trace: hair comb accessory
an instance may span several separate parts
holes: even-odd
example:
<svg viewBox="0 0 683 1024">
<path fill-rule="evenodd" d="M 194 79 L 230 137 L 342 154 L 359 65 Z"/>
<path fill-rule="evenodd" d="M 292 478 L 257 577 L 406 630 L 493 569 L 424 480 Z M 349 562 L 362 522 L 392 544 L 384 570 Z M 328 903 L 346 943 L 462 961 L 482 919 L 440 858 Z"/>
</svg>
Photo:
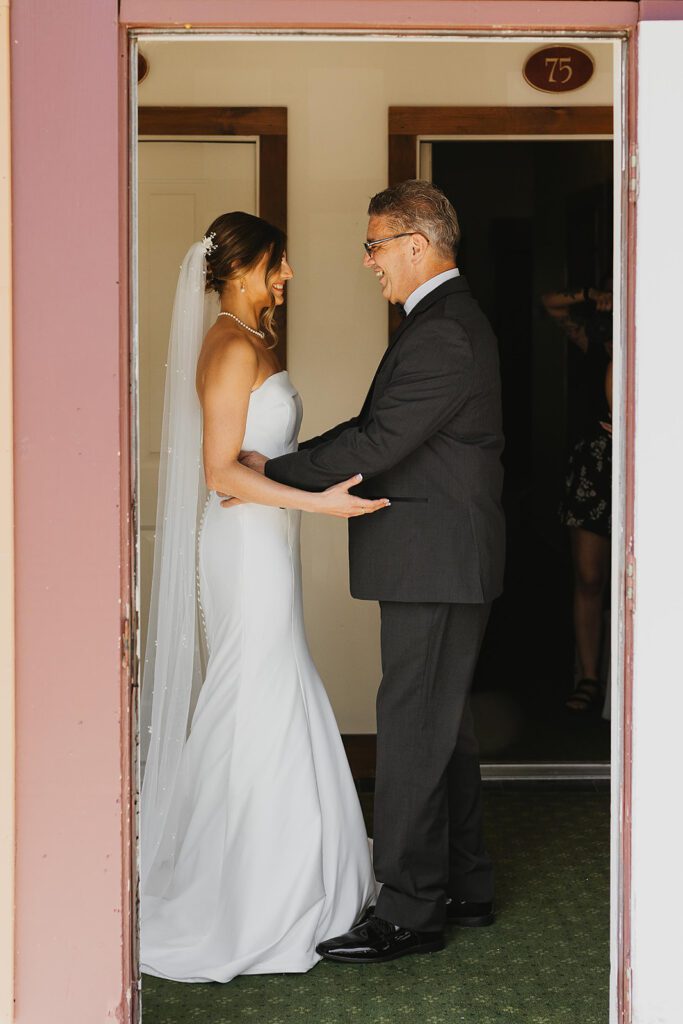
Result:
<svg viewBox="0 0 683 1024">
<path fill-rule="evenodd" d="M 215 242 L 215 231 L 210 233 L 202 238 L 201 243 L 205 256 L 208 256 L 213 250 L 217 248 L 217 244 Z"/>
</svg>

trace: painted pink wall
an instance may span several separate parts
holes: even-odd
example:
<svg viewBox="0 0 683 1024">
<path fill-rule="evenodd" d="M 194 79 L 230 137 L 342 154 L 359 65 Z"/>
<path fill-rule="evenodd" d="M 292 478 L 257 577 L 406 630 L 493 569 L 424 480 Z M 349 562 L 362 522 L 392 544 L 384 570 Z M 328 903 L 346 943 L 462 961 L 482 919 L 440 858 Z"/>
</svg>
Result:
<svg viewBox="0 0 683 1024">
<path fill-rule="evenodd" d="M 672 20 L 683 20 L 683 5 L 680 0 L 640 0 L 639 9 L 639 21 Z"/>
<path fill-rule="evenodd" d="M 16 495 L 17 880 L 16 982 L 19 1024 L 87 1024 L 126 1019 L 122 1007 L 124 981 L 120 659 L 119 246 L 117 0 L 22 0 L 12 4 Z"/>
<path fill-rule="evenodd" d="M 120 227 L 121 163 L 116 0 L 17 0 L 12 4 L 16 495 L 17 739 L 17 1019 L 20 1024 L 94 1024 L 108 1020 L 127 1021 L 127 855 L 124 846 L 127 806 L 121 739 L 127 728 L 119 655 L 122 534 L 127 530 L 120 498 L 126 455 L 121 440 L 120 316 L 126 286 L 120 288 Z M 433 0 L 121 0 L 121 19 L 138 25 L 209 24 L 411 27 L 430 26 L 525 24 L 623 25 L 636 22 L 637 4 L 623 0 L 563 3 Z M 683 16 L 683 4 L 652 0 L 641 6 L 644 17 Z"/>
<path fill-rule="evenodd" d="M 389 0 L 288 0 L 121 0 L 121 21 L 136 26 L 159 24 L 167 26 L 258 25 L 273 27 L 298 26 L 441 28 L 511 26 L 568 26 L 575 25 L 605 27 L 636 24 L 639 4 L 633 0 Z"/>
</svg>

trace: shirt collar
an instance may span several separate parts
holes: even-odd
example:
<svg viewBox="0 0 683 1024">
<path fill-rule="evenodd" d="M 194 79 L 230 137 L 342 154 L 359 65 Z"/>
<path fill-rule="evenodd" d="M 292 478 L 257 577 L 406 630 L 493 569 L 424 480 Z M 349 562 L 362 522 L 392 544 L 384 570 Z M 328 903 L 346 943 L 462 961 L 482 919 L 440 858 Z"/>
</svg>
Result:
<svg viewBox="0 0 683 1024">
<path fill-rule="evenodd" d="M 407 316 L 417 304 L 428 294 L 447 281 L 460 276 L 460 272 L 458 268 L 451 268 L 426 281 L 412 292 L 408 297 L 403 305 L 404 311 Z"/>
</svg>

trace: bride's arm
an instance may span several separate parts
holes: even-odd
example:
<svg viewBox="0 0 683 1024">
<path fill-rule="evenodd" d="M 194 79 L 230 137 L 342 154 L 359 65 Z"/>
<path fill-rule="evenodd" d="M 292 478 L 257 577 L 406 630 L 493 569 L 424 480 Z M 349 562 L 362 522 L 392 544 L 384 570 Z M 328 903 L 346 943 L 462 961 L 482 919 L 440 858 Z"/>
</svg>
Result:
<svg viewBox="0 0 683 1024">
<path fill-rule="evenodd" d="M 389 504 L 385 499 L 367 500 L 348 493 L 348 489 L 359 482 L 358 476 L 319 493 L 305 491 L 272 481 L 240 464 L 238 458 L 245 432 L 250 395 L 257 378 L 258 363 L 255 351 L 246 339 L 236 338 L 216 350 L 206 366 L 199 389 L 204 424 L 203 459 L 206 482 L 209 489 L 232 496 L 240 501 L 340 516 L 345 518 L 378 510 Z"/>
</svg>

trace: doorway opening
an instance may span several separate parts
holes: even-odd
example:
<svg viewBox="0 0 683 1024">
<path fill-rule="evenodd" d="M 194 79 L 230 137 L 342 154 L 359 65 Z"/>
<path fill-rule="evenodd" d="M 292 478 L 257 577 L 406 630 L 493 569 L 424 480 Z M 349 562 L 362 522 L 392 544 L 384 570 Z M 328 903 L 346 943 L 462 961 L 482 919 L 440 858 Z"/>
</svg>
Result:
<svg viewBox="0 0 683 1024">
<path fill-rule="evenodd" d="M 529 764 L 535 777 L 578 776 L 590 780 L 610 774 L 609 721 L 599 714 L 568 720 L 562 704 L 574 681 L 570 560 L 557 508 L 570 440 L 571 350 L 541 305 L 547 291 L 600 284 L 620 256 L 619 223 L 611 224 L 613 167 L 619 163 L 620 141 L 612 142 L 613 57 L 619 47 L 605 38 L 585 41 L 603 65 L 595 109 L 607 110 L 609 121 L 582 137 L 453 138 L 447 133 L 418 132 L 410 148 L 414 171 L 430 178 L 452 198 L 463 227 L 462 269 L 499 336 L 506 409 L 509 547 L 508 594 L 494 614 L 473 694 L 484 758 L 491 762 L 493 778 L 517 778 Z M 386 344 L 387 310 L 361 263 L 368 199 L 391 179 L 391 142 L 387 148 L 387 113 L 394 103 L 445 104 L 530 104 L 556 118 L 547 97 L 512 91 L 508 83 L 539 40 L 428 39 L 232 39 L 219 33 L 210 38 L 139 36 L 150 70 L 139 90 L 139 107 L 180 108 L 191 90 L 193 103 L 287 108 L 289 256 L 297 274 L 288 299 L 288 366 L 305 401 L 304 438 L 356 413 Z M 346 532 L 338 523 L 307 521 L 303 533 L 306 622 L 312 653 L 330 693 L 370 823 L 372 802 L 374 695 L 380 677 L 377 609 L 347 597 Z M 500 918 L 516 933 L 525 909 L 514 874 L 530 853 L 555 865 L 561 859 L 563 843 L 539 839 L 537 823 L 562 827 L 586 862 L 599 894 L 583 893 L 603 910 L 592 934 L 600 960 L 595 989 L 582 992 L 580 975 L 568 980 L 563 998 L 579 1020 L 604 1020 L 607 997 L 607 869 L 609 798 L 590 784 L 589 792 L 548 797 L 491 788 L 489 814 L 502 875 Z M 229 1015 L 281 999 L 282 980 L 251 979 L 220 994 Z M 145 1024 L 168 1018 L 170 1002 L 162 982 L 145 979 Z M 344 979 L 332 980 L 321 971 L 311 973 L 313 999 L 326 998 L 347 1009 Z M 199 236 L 194 222 L 170 260 L 177 266 L 186 247 Z M 528 822 L 515 856 L 506 854 L 521 819 Z M 148 379 L 163 384 L 159 347 Z M 563 890 L 579 884 L 571 866 L 561 872 Z M 612 706 L 622 698 L 618 666 L 614 665 Z M 615 392 L 615 423 L 622 413 L 621 383 Z M 407 59 L 425 71 L 408 82 Z M 359 998 L 369 1000 L 377 985 L 371 978 Z M 156 414 L 141 393 L 141 417 Z M 481 1007 L 482 990 L 462 1012 Z M 559 890 L 538 896 L 553 901 L 561 897 Z M 254 212 L 263 212 L 262 197 L 254 199 Z M 527 981 L 532 985 L 532 940 Z M 620 773 L 618 746 L 611 757 Z M 146 342 L 141 325 L 141 367 Z M 615 508 L 624 502 L 617 487 Z M 218 140 L 204 131 L 208 146 Z"/>
<path fill-rule="evenodd" d="M 573 614 L 574 580 L 569 529 L 561 520 L 569 462 L 574 446 L 585 436 L 601 438 L 599 421 L 591 422 L 595 391 L 605 390 L 605 371 L 611 356 L 611 312 L 601 313 L 589 295 L 611 295 L 613 251 L 613 141 L 570 139 L 434 141 L 428 144 L 432 181 L 443 189 L 460 212 L 463 240 L 458 261 L 499 340 L 506 445 L 504 499 L 507 529 L 507 562 L 504 594 L 494 605 L 473 691 L 473 704 L 484 761 L 538 766 L 536 772 L 562 765 L 565 772 L 608 774 L 610 755 L 609 697 L 594 701 L 592 711 L 572 711 L 565 706 L 580 675 Z M 597 661 L 605 688 L 608 683 L 610 626 L 609 587 L 605 586 L 601 615 L 603 628 Z M 544 308 L 543 297 L 556 294 L 579 297 L 585 289 L 586 298 L 565 307 L 567 320 L 555 320 Z M 592 349 L 578 347 L 587 333 L 568 334 L 567 324 L 588 327 Z M 605 552 L 603 586 L 609 580 L 607 533 L 596 534 Z M 599 379 L 588 383 L 583 364 L 592 359 Z M 612 443 L 605 429 L 603 457 Z M 597 494 L 591 506 L 606 497 Z"/>
</svg>

